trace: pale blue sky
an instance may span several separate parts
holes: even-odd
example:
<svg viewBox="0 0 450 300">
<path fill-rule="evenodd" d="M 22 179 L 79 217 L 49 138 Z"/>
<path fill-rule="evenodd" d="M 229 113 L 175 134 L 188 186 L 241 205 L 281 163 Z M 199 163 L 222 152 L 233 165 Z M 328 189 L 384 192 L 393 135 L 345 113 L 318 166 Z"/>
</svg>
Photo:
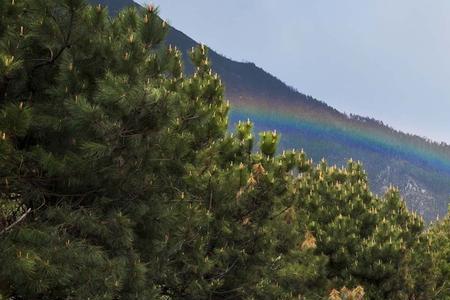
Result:
<svg viewBox="0 0 450 300">
<path fill-rule="evenodd" d="M 161 16 L 172 25 L 196 40 L 204 43 L 225 56 L 240 61 L 251 61 L 300 91 L 313 96 L 344 112 L 373 117 L 403 131 L 450 143 L 450 0 L 444 0 L 265 0 L 154 0 L 153 3 L 160 7 Z"/>
</svg>

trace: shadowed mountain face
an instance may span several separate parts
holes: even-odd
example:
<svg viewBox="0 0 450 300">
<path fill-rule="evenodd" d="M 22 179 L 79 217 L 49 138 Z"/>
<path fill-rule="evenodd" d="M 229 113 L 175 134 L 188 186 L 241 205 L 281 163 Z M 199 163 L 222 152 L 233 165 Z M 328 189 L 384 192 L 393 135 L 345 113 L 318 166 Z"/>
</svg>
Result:
<svg viewBox="0 0 450 300">
<path fill-rule="evenodd" d="M 332 164 L 342 165 L 350 158 L 362 161 L 367 171 L 372 189 L 380 194 L 392 184 L 400 189 L 409 207 L 421 214 L 428 221 L 446 213 L 450 191 L 450 145 L 438 144 L 417 136 L 408 135 L 393 129 L 373 119 L 343 114 L 322 102 L 298 92 L 284 84 L 283 82 L 251 63 L 242 63 L 230 60 L 211 50 L 210 55 L 214 70 L 220 75 L 226 85 L 226 94 L 232 105 L 230 120 L 231 127 L 239 120 L 253 120 L 256 131 L 277 129 L 282 135 L 281 149 L 302 148 L 317 161 L 324 157 Z M 198 43 L 178 30 L 171 28 L 167 38 L 167 44 L 171 44 L 179 48 L 187 59 L 187 52 Z M 94 4 L 107 5 L 111 13 L 115 14 L 124 7 L 137 4 L 130 0 L 90 0 Z M 192 73 L 192 65 L 186 60 L 186 71 Z"/>
</svg>

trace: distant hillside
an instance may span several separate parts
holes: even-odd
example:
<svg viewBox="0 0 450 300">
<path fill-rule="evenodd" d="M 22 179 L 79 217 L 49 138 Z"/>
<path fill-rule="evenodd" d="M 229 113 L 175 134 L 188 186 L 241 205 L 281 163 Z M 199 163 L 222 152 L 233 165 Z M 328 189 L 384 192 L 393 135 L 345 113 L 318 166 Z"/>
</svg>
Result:
<svg viewBox="0 0 450 300">
<path fill-rule="evenodd" d="M 434 143 L 421 137 L 407 134 L 397 131 L 374 119 L 353 115 L 348 116 L 320 101 L 298 92 L 252 63 L 244 63 L 233 61 L 211 50 L 210 55 L 214 70 L 219 73 L 226 86 L 226 94 L 232 104 L 231 124 L 241 120 L 251 119 L 256 125 L 256 131 L 275 129 L 282 133 L 282 148 L 302 148 L 317 161 L 324 157 L 331 163 L 340 165 L 350 158 L 362 161 L 368 173 L 373 190 L 377 193 L 382 193 L 391 184 L 398 186 L 406 200 L 409 207 L 421 214 L 429 221 L 446 212 L 450 194 L 450 145 Z M 173 27 L 168 34 L 167 43 L 177 46 L 187 58 L 187 52 L 198 43 Z M 91 0 L 91 2 L 108 5 L 112 14 L 117 13 L 121 8 L 136 4 L 129 0 Z M 188 73 L 193 68 L 187 60 L 186 66 Z"/>
</svg>

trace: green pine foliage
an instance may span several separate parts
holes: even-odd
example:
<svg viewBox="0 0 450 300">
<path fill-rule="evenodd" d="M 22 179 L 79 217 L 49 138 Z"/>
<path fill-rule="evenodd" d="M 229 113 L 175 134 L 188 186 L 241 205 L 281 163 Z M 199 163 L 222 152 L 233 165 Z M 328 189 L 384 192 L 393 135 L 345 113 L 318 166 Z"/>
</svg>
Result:
<svg viewBox="0 0 450 300">
<path fill-rule="evenodd" d="M 444 219 L 434 224 L 430 230 L 429 236 L 435 272 L 435 287 L 433 295 L 433 299 L 444 300 L 450 300 L 450 213 Z"/>
<path fill-rule="evenodd" d="M 392 187 L 383 198 L 371 194 L 362 165 L 351 160 L 344 168 L 329 166 L 324 160 L 315 166 L 303 151 L 276 152 L 280 137 L 276 132 L 263 132 L 256 147 L 251 122 L 239 122 L 234 133 L 227 133 L 229 104 L 223 98 L 224 86 L 212 69 L 205 45 L 192 49 L 190 56 L 195 67 L 192 76 L 184 75 L 180 51 L 162 42 L 169 26 L 159 18 L 153 5 L 142 11 L 131 9 L 123 11 L 115 18 L 110 18 L 105 7 L 88 5 L 82 0 L 6 0 L 0 4 L 0 299 L 332 299 L 360 299 L 365 295 L 366 299 L 430 299 L 448 294 L 448 240 L 439 237 L 448 233 L 448 221 L 432 229 L 429 237 L 421 219 L 407 210 L 397 191 Z M 349 291 L 345 286 L 358 288 Z"/>
</svg>

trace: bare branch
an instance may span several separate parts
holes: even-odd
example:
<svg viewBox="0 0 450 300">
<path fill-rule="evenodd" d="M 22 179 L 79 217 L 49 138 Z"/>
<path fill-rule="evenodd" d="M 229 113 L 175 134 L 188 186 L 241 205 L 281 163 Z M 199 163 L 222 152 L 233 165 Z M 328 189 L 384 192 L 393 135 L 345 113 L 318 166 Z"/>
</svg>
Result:
<svg viewBox="0 0 450 300">
<path fill-rule="evenodd" d="M 17 225 L 25 219 L 27 215 L 31 212 L 31 208 L 30 208 L 14 222 L 1 231 L 0 230 L 0 235 L 2 235 L 13 228 L 13 227 Z"/>
</svg>

